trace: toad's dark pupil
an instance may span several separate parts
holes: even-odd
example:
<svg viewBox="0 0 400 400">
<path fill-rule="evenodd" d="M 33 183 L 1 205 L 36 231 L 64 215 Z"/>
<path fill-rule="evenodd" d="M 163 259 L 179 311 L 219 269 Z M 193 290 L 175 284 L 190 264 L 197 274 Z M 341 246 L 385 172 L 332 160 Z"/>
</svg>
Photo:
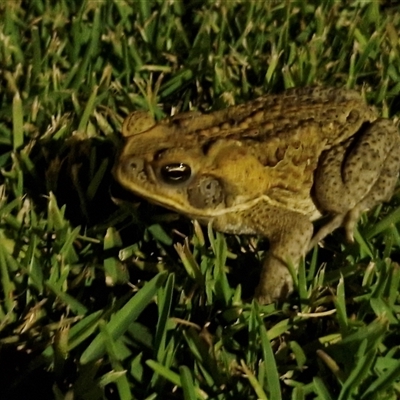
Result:
<svg viewBox="0 0 400 400">
<path fill-rule="evenodd" d="M 172 164 L 166 165 L 162 167 L 160 172 L 162 177 L 166 183 L 174 184 L 174 183 L 178 184 L 186 181 L 190 178 L 191 174 L 191 170 L 189 166 L 185 164 L 181 163 L 176 163 Z"/>
</svg>

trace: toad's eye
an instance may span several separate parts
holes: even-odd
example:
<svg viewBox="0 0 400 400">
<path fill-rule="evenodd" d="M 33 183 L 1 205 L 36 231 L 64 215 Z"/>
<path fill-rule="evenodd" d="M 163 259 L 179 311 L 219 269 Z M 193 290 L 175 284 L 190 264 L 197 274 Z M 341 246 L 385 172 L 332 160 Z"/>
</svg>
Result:
<svg viewBox="0 0 400 400">
<path fill-rule="evenodd" d="M 162 167 L 160 171 L 161 176 L 166 183 L 173 184 L 178 184 L 186 182 L 191 176 L 191 168 L 187 164 L 179 163 L 175 163 L 173 164 L 169 164 Z"/>
</svg>

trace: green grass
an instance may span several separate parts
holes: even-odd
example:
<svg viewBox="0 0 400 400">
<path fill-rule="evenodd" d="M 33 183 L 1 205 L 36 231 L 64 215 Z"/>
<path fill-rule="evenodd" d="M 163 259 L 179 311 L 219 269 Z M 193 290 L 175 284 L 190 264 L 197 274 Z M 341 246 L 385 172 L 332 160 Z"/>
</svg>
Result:
<svg viewBox="0 0 400 400">
<path fill-rule="evenodd" d="M 261 306 L 249 300 L 265 246 L 253 238 L 229 237 L 200 227 L 136 198 L 123 203 L 110 173 L 120 139 L 121 123 L 130 110 L 147 109 L 158 118 L 176 111 L 217 109 L 254 98 L 259 94 L 313 84 L 356 88 L 387 117 L 399 118 L 400 89 L 400 8 L 395 2 L 275 1 L 87 1 L 1 0 L 0 9 L 0 399 L 8 399 L 243 399 L 394 400 L 400 397 L 399 293 L 400 271 L 399 196 L 396 192 L 390 205 L 379 207 L 360 220 L 353 244 L 346 243 L 341 230 L 327 237 L 324 248 L 313 250 L 299 269 L 296 292 L 281 306 Z"/>
</svg>

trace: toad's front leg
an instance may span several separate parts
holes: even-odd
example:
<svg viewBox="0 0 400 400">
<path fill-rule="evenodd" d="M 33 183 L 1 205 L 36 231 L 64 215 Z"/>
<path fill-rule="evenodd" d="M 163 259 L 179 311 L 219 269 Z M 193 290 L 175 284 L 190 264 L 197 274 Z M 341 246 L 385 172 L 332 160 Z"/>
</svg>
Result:
<svg viewBox="0 0 400 400">
<path fill-rule="evenodd" d="M 313 226 L 307 217 L 296 212 L 276 207 L 260 202 L 255 206 L 239 213 L 227 214 L 216 219 L 213 224 L 215 229 L 234 234 L 259 234 L 269 239 L 270 247 L 264 260 L 259 282 L 254 297 L 262 304 L 267 304 L 277 300 L 283 300 L 293 289 L 293 279 L 287 267 L 288 263 L 292 263 L 296 271 L 301 258 L 305 256 L 313 231 Z"/>
<path fill-rule="evenodd" d="M 287 266 L 290 262 L 297 272 L 299 263 L 302 257 L 304 258 L 313 232 L 313 226 L 309 219 L 303 215 L 293 212 L 281 211 L 277 210 L 274 215 L 275 223 L 271 223 L 270 218 L 268 220 L 268 229 L 264 229 L 264 234 L 267 232 L 270 244 L 270 248 L 264 260 L 259 282 L 255 292 L 255 297 L 260 304 L 267 304 L 279 300 L 284 300 L 293 291 L 293 279 Z"/>
</svg>

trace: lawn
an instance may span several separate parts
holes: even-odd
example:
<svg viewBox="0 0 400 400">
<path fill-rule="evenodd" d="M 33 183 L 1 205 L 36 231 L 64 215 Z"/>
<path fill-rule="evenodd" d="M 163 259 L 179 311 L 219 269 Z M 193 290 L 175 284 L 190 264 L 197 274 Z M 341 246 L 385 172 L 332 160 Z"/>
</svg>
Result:
<svg viewBox="0 0 400 400">
<path fill-rule="evenodd" d="M 398 189 L 390 202 L 363 215 L 355 231 L 355 243 L 346 242 L 344 231 L 337 230 L 307 256 L 296 277 L 296 289 L 284 304 L 261 305 L 250 300 L 268 243 L 260 238 L 220 234 L 122 191 L 113 180 L 111 171 L 121 140 L 122 121 L 132 110 L 147 110 L 157 118 L 190 110 L 214 110 L 251 100 L 264 93 L 278 93 L 287 88 L 315 85 L 355 88 L 384 116 L 398 120 L 400 113 L 400 8 L 395 1 L 327 1 L 105 0 L 93 1 L 1 0 L 0 9 L 0 399 L 140 399 L 243 399 L 394 400 L 400 397 L 400 230 L 400 195 Z"/>
</svg>

